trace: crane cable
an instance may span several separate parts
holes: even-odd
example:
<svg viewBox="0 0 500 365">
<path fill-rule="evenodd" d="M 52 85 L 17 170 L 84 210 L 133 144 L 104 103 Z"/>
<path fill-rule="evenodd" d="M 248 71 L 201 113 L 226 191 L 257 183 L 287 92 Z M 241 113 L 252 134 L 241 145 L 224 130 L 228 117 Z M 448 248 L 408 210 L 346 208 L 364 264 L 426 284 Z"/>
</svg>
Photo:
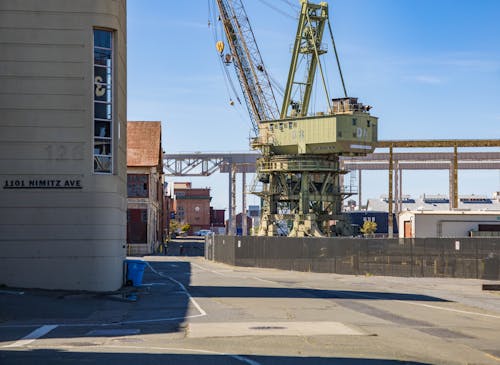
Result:
<svg viewBox="0 0 500 365">
<path fill-rule="evenodd" d="M 336 59 L 340 77 L 341 80 L 344 93 L 344 95 L 347 99 L 347 92 L 342 72 L 339 58 L 334 39 L 330 21 L 328 17 L 327 22 L 331 40 L 333 46 Z"/>
<path fill-rule="evenodd" d="M 289 18 L 294 20 L 298 19 L 298 18 L 287 13 L 281 9 L 269 3 L 265 0 L 260 0 L 258 1 L 265 5 L 277 12 Z M 290 3 L 289 5 L 291 5 Z"/>
<path fill-rule="evenodd" d="M 300 6 L 297 5 L 297 4 L 290 2 L 292 1 L 286 0 L 282 0 L 280 1 L 288 5 L 291 9 L 293 11 L 296 13 L 300 12 Z"/>
<path fill-rule="evenodd" d="M 224 64 L 223 57 L 222 53 L 219 53 L 219 65 L 224 76 L 224 81 L 227 93 L 230 97 L 230 102 L 232 102 L 231 94 L 230 89 L 231 89 L 235 97 L 239 104 L 242 104 L 238 94 L 228 70 L 227 69 Z M 211 8 L 211 0 L 208 0 L 209 18 L 209 28 L 210 26 L 210 17 L 213 21 L 213 30 L 212 35 L 213 33 L 214 42 L 217 43 L 219 38 L 217 33 L 216 16 L 215 11 L 212 11 L 212 8 L 215 8 L 215 3 Z"/>
<path fill-rule="evenodd" d="M 238 103 L 238 104 L 242 105 L 242 103 L 228 68 L 223 59 L 223 55 L 219 52 L 217 52 L 218 57 L 219 61 L 219 66 L 222 72 L 226 91 L 230 98 L 230 105 L 233 106 L 234 104 L 231 97 L 231 89 L 234 95 L 234 96 Z M 215 0 L 208 0 L 208 4 L 209 18 L 208 23 L 209 29 L 212 25 L 212 33 L 214 41 L 217 45 L 218 40 L 224 39 L 223 33 L 224 34 L 223 30 L 219 27 L 217 25 L 220 18 L 216 16 L 215 7 Z M 243 122 L 248 123 L 248 118 L 244 118 L 242 113 L 239 108 L 233 108 L 237 111 L 238 116 Z M 253 127 L 250 122 L 248 127 L 252 128 Z M 218 27 L 220 30 L 220 34 L 218 34 Z"/>
</svg>

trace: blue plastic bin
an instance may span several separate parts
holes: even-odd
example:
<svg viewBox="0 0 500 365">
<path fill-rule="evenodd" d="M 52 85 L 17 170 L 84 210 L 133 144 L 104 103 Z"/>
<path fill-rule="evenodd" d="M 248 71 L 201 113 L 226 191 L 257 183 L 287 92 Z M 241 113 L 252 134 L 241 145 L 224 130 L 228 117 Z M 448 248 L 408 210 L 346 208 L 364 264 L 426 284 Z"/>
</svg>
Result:
<svg viewBox="0 0 500 365">
<path fill-rule="evenodd" d="M 126 283 L 130 283 L 134 286 L 138 286 L 142 285 L 142 281 L 145 267 L 146 267 L 146 262 L 139 260 L 125 260 L 127 269 L 126 272 Z"/>
</svg>

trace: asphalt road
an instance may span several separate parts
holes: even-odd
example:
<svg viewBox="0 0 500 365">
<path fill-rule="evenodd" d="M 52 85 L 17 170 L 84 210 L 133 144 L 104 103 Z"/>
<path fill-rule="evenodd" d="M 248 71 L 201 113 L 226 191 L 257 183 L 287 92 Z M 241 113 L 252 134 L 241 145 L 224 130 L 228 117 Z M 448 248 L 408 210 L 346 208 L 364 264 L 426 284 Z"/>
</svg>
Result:
<svg viewBox="0 0 500 365">
<path fill-rule="evenodd" d="M 237 268 L 206 261 L 202 257 L 190 256 L 191 250 L 182 250 L 186 256 L 160 256 L 144 257 L 149 263 L 142 286 L 107 295 L 99 294 L 16 290 L 4 288 L 0 293 L 0 364 L 192 364 L 263 364 L 500 364 L 500 293 L 481 291 L 482 281 L 476 280 L 352 276 L 282 271 L 269 269 Z M 193 250 L 198 250 L 198 243 L 193 243 Z"/>
</svg>

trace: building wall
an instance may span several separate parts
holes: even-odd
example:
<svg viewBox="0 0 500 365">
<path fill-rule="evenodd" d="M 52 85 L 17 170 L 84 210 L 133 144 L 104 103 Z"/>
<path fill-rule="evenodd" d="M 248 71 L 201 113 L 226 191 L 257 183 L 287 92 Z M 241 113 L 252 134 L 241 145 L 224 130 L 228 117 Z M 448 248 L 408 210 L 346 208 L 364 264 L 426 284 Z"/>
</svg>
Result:
<svg viewBox="0 0 500 365">
<path fill-rule="evenodd" d="M 210 228 L 214 233 L 219 234 L 225 234 L 226 230 L 225 223 L 225 210 L 223 209 L 214 209 L 210 206 Z"/>
<path fill-rule="evenodd" d="M 162 201 L 161 176 L 157 171 L 156 167 L 137 167 L 133 168 L 129 167 L 127 173 L 137 175 L 145 175 L 147 179 L 147 191 L 145 196 L 139 197 L 129 196 L 127 206 L 129 211 L 127 225 L 127 230 L 128 234 L 127 241 L 128 245 L 127 252 L 130 254 L 148 254 L 152 253 L 156 250 L 158 245 L 162 240 Z M 139 242 L 130 238 L 144 236 L 141 232 L 144 228 L 142 224 L 144 221 L 146 233 L 143 241 Z M 135 219 L 137 214 L 130 213 L 137 213 L 138 209 L 144 211 L 145 217 L 145 223 L 143 217 L 139 220 Z M 134 209 L 136 212 L 129 212 Z M 129 185 L 129 195 L 131 192 Z"/>
<path fill-rule="evenodd" d="M 405 221 L 410 222 L 412 229 L 412 237 L 465 237 L 469 236 L 469 231 L 478 229 L 478 225 L 482 223 L 496 223 L 500 222 L 500 212 L 443 212 L 439 213 L 431 212 L 403 212 L 399 217 L 399 224 L 401 228 L 399 233 L 399 237 L 404 237 L 404 233 Z"/>
<path fill-rule="evenodd" d="M 388 229 L 388 212 L 361 211 L 352 211 L 343 213 L 348 217 L 350 224 L 356 225 L 361 228 L 365 221 L 371 221 L 377 223 L 377 229 L 375 233 L 377 235 L 387 235 L 389 230 Z M 393 233 L 398 234 L 398 223 L 396 215 L 393 212 Z"/>
<path fill-rule="evenodd" d="M 0 283 L 7 286 L 101 291 L 116 290 L 122 285 L 125 253 L 126 209 L 126 0 L 48 1 L 26 0 L 1 0 L 0 5 L 0 160 Z M 94 97 L 94 40 L 93 31 L 95 27 L 113 31 L 112 84 L 112 114 L 111 133 L 113 140 L 113 170 L 111 174 L 94 174 Z"/>
<path fill-rule="evenodd" d="M 191 225 L 191 230 L 187 233 L 191 234 L 196 231 L 202 229 L 210 229 L 210 189 L 202 189 L 198 188 L 190 189 L 186 189 L 178 188 L 176 182 L 175 189 L 175 204 L 176 219 L 181 225 L 187 223 Z"/>
</svg>

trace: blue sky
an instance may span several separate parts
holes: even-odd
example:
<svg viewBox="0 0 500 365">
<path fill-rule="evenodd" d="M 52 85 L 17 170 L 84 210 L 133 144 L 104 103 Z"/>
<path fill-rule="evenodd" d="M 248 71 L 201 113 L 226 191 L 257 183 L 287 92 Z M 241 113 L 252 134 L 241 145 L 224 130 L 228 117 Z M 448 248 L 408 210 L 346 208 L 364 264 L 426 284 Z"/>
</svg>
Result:
<svg viewBox="0 0 500 365">
<path fill-rule="evenodd" d="M 379 139 L 483 139 L 500 138 L 500 0 L 463 1 L 457 0 L 331 0 L 329 4 L 331 21 L 349 95 L 359 97 L 362 102 L 373 106 L 371 113 L 379 118 Z M 167 0 L 128 0 L 128 120 L 162 120 L 164 150 L 170 153 L 193 151 L 212 152 L 248 151 L 249 119 L 245 106 L 229 105 L 230 99 L 218 61 L 212 31 L 208 26 L 209 8 L 214 0 L 173 1 Z M 245 4 L 265 65 L 271 74 L 281 85 L 285 85 L 290 59 L 290 51 L 296 31 L 296 20 L 272 9 L 266 3 L 280 8 L 289 15 L 295 15 L 292 7 L 282 0 L 246 0 Z M 404 172 L 403 191 L 416 197 L 424 193 L 448 194 L 448 171 Z M 500 171 L 460 171 L 459 176 L 459 194 L 490 194 L 500 189 Z M 194 186 L 212 186 L 215 208 L 227 208 L 227 176 L 218 174 L 210 178 L 192 178 Z M 363 176 L 363 198 L 374 198 L 387 193 L 387 172 L 366 172 Z M 331 51 L 325 61 L 332 96 L 342 96 Z M 256 198 L 249 198 L 249 204 L 257 203 Z M 317 101 L 324 97 L 318 94 Z"/>
</svg>

